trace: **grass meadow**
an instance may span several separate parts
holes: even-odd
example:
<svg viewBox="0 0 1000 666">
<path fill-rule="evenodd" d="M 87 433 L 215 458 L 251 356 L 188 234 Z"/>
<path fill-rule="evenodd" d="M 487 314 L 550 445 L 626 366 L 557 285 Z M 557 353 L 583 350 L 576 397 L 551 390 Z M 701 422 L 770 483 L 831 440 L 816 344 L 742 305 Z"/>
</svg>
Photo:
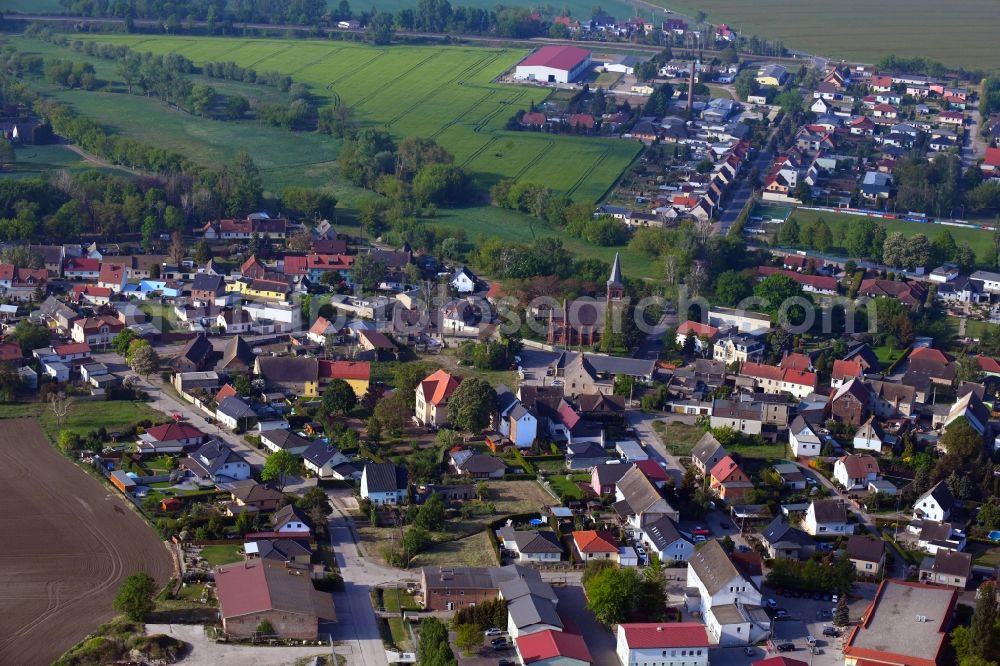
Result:
<svg viewBox="0 0 1000 666">
<path fill-rule="evenodd" d="M 503 178 L 524 179 L 545 184 L 578 200 L 597 201 L 639 151 L 639 144 L 618 140 L 505 131 L 504 124 L 517 111 L 545 98 L 547 90 L 521 86 L 493 84 L 492 80 L 523 57 L 527 50 L 452 46 L 397 46 L 381 48 L 361 44 L 296 40 L 123 35 L 79 36 L 107 43 L 124 43 L 139 51 L 180 53 L 198 63 L 208 61 L 233 61 L 240 65 L 285 73 L 310 86 L 323 103 L 352 105 L 361 123 L 388 129 L 395 137 L 418 136 L 433 138 L 454 154 L 457 163 L 473 171 L 485 187 Z M 288 172 L 289 181 L 328 177 L 323 164 L 332 165 L 337 146 L 311 134 L 294 135 L 277 129 L 274 137 L 256 124 L 250 133 L 244 124 L 207 121 L 164 108 L 157 113 L 145 99 L 123 100 L 119 95 L 108 95 L 101 110 L 101 94 L 68 91 L 62 97 L 122 130 L 155 145 L 168 145 L 193 155 L 198 146 L 217 147 L 222 154 L 235 145 L 238 134 L 259 147 L 251 152 L 265 171 L 271 168 Z M 266 152 L 272 143 L 280 158 L 268 166 Z M 216 159 L 206 151 L 205 160 Z"/>
<path fill-rule="evenodd" d="M 953 0 L 949 2 L 934 0 L 883 0 L 879 2 L 864 0 L 844 0 L 833 3 L 805 3 L 791 0 L 648 0 L 652 3 L 692 16 L 703 10 L 712 23 L 726 22 L 740 32 L 783 41 L 787 47 L 830 57 L 874 63 L 886 55 L 921 56 L 942 61 L 948 65 L 1000 70 L 1000 51 L 997 47 L 997 35 L 1000 30 L 1000 14 L 995 0 Z"/>
</svg>

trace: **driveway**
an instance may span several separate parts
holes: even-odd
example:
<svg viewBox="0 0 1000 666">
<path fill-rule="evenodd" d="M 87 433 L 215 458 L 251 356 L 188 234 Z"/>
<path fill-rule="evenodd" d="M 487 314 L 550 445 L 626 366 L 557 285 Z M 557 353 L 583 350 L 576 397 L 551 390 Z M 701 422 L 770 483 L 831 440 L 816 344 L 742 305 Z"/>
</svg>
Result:
<svg viewBox="0 0 1000 666">
<path fill-rule="evenodd" d="M 609 629 L 598 622 L 586 605 L 586 599 L 582 586 L 578 585 L 567 585 L 554 587 L 559 600 L 558 609 L 560 614 L 564 619 L 576 625 L 577 630 L 584 638 L 591 655 L 593 664 L 618 664 L 615 639 Z"/>
<path fill-rule="evenodd" d="M 158 634 L 166 634 L 192 645 L 188 656 L 179 662 L 185 665 L 198 666 L 288 666 L 301 659 L 330 654 L 330 646 L 286 647 L 277 647 L 234 645 L 216 642 L 205 637 L 203 625 L 161 624 L 146 624 L 147 635 Z M 349 663 L 358 663 L 351 661 L 350 651 L 338 646 L 337 652 L 346 656 Z"/>
</svg>

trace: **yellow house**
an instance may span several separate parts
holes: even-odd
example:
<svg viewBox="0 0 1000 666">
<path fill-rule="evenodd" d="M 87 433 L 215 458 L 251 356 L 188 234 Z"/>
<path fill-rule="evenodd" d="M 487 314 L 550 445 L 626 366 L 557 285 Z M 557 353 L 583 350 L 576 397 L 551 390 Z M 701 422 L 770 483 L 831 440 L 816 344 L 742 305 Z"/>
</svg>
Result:
<svg viewBox="0 0 1000 666">
<path fill-rule="evenodd" d="M 650 95 L 654 92 L 654 88 L 648 85 L 636 85 L 631 87 L 631 92 L 638 94 L 645 95 Z"/>
<path fill-rule="evenodd" d="M 296 395 L 308 397 L 315 397 L 319 395 L 319 360 L 313 357 L 278 357 L 258 356 L 255 362 L 254 373 L 264 379 L 269 390 L 279 390 Z"/>
<path fill-rule="evenodd" d="M 241 293 L 248 298 L 255 298 L 274 301 L 285 301 L 287 297 L 289 289 L 288 285 L 284 282 L 269 280 L 253 280 Z"/>
<path fill-rule="evenodd" d="M 353 389 L 356 396 L 360 398 L 367 392 L 370 382 L 370 363 L 366 361 L 339 361 L 319 360 L 319 376 L 321 381 L 329 381 L 335 379 L 340 379 L 344 381 Z"/>
<path fill-rule="evenodd" d="M 782 65 L 772 64 L 764 67 L 759 70 L 756 76 L 756 80 L 759 85 L 775 87 L 782 85 L 788 76 L 786 68 Z"/>
<path fill-rule="evenodd" d="M 248 285 L 248 283 L 242 280 L 236 280 L 234 281 L 227 281 L 225 284 L 225 291 L 228 293 L 243 293 Z"/>
</svg>

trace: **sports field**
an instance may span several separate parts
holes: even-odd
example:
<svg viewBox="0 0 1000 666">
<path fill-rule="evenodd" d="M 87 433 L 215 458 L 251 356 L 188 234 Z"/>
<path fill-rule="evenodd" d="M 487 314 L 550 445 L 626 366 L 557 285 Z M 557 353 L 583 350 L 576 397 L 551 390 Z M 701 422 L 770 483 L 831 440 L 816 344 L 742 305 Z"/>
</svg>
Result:
<svg viewBox="0 0 1000 666">
<path fill-rule="evenodd" d="M 62 456 L 47 441 L 36 419 L 5 420 L 0 431 L 0 483 L 5 491 L 5 500 L 0 507 L 0 528 L 7 537 L 0 559 L 0 664 L 48 664 L 114 615 L 111 605 L 123 578 L 143 569 L 163 585 L 170 576 L 172 565 L 166 549 L 152 529 L 121 499 Z"/>
<path fill-rule="evenodd" d="M 308 85 L 329 104 L 350 104 L 362 122 L 389 129 L 396 137 L 417 136 L 433 138 L 455 155 L 456 162 L 474 172 L 486 187 L 503 178 L 516 178 L 546 185 L 582 201 L 595 201 L 601 197 L 639 150 L 637 143 L 613 139 L 600 139 L 505 131 L 503 126 L 514 112 L 546 97 L 547 91 L 529 87 L 494 84 L 492 80 L 527 54 L 525 50 L 446 46 L 396 46 L 381 48 L 359 44 L 277 39 L 241 39 L 130 35 L 81 37 L 103 42 L 126 43 L 136 50 L 182 54 L 196 62 L 233 61 L 240 65 L 285 73 Z M 156 143 L 157 126 L 130 112 L 110 122 L 139 124 L 130 130 L 151 143 Z M 195 118 L 189 125 L 191 133 L 214 132 L 211 124 Z M 313 159 L 310 153 L 289 146 L 285 153 L 294 158 Z"/>
<path fill-rule="evenodd" d="M 990 255 L 993 239 L 992 231 L 900 220 L 872 218 L 885 227 L 887 233 L 901 232 L 904 236 L 923 234 L 932 241 L 947 229 L 957 243 L 967 241 L 976 252 L 978 260 L 985 263 L 993 261 Z M 830 254 L 846 256 L 846 251 L 837 246 L 851 221 L 859 218 L 859 216 L 822 211 L 795 209 L 792 216 L 801 227 L 809 224 L 821 217 L 830 227 L 833 234 L 835 247 Z M 781 226 L 769 224 L 765 226 L 776 231 Z"/>
<path fill-rule="evenodd" d="M 1000 8 L 995 0 L 879 0 L 842 0 L 838 2 L 803 2 L 794 0 L 647 0 L 691 16 L 702 10 L 713 23 L 726 22 L 740 32 L 783 41 L 787 47 L 825 56 L 874 63 L 886 55 L 922 56 L 952 65 L 995 70 L 1000 69 L 1000 51 L 997 47 L 997 35 L 1000 31 Z"/>
</svg>

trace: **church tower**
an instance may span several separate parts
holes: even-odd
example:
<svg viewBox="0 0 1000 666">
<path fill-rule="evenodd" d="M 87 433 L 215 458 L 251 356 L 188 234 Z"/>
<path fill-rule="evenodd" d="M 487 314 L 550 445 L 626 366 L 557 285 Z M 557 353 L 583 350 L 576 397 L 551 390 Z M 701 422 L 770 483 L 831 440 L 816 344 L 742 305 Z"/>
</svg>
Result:
<svg viewBox="0 0 1000 666">
<path fill-rule="evenodd" d="M 614 302 L 621 301 L 624 297 L 624 287 L 620 263 L 620 255 L 616 253 L 610 276 L 607 282 L 607 302 Z"/>
</svg>

